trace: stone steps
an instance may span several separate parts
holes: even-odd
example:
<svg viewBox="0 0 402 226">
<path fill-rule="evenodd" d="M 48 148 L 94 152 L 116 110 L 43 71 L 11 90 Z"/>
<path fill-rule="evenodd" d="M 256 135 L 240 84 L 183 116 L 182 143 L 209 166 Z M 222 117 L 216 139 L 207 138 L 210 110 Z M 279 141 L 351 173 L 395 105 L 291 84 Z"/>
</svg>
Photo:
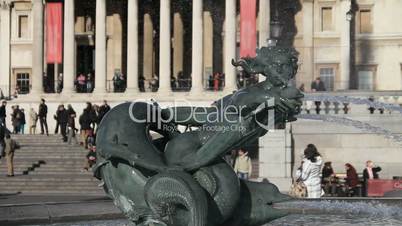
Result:
<svg viewBox="0 0 402 226">
<path fill-rule="evenodd" d="M 0 187 L 2 193 L 12 193 L 21 192 L 25 194 L 64 194 L 84 195 L 88 194 L 93 195 L 104 195 L 103 189 L 97 186 L 100 182 L 93 175 L 92 171 L 82 172 L 86 155 L 88 151 L 79 145 L 69 145 L 61 141 L 61 136 L 57 135 L 46 136 L 40 135 L 13 135 L 13 138 L 21 145 L 21 149 L 15 151 L 14 164 L 15 177 L 5 177 L 7 170 L 5 159 L 0 161 Z"/>
</svg>

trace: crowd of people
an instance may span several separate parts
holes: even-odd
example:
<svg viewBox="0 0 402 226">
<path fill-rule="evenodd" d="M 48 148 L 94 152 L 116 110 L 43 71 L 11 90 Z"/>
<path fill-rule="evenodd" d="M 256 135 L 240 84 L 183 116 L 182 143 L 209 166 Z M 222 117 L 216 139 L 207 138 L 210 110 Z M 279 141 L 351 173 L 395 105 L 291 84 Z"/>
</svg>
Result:
<svg viewBox="0 0 402 226">
<path fill-rule="evenodd" d="M 324 195 L 333 196 L 367 196 L 367 183 L 369 179 L 379 179 L 379 172 L 381 171 L 381 167 L 377 166 L 370 160 L 366 162 L 366 168 L 363 169 L 362 178 L 360 178 L 355 168 L 352 164 L 348 163 L 345 164 L 345 175 L 343 178 L 343 183 L 341 182 L 341 178 L 337 175 L 332 167 L 332 162 L 327 162 L 323 163 L 323 160 L 315 145 L 309 144 L 304 151 L 303 158 L 300 166 L 296 172 L 296 180 L 303 183 L 306 188 L 308 198 L 319 198 Z"/>
<path fill-rule="evenodd" d="M 95 163 L 96 157 L 96 148 L 95 144 L 96 138 L 96 129 L 102 119 L 111 108 L 105 100 L 102 106 L 100 106 L 87 102 L 86 107 L 78 119 L 80 127 L 79 130 L 76 126 L 76 122 L 77 114 L 72 105 L 68 104 L 66 108 L 63 104 L 58 106 L 57 110 L 53 117 L 56 122 L 55 134 L 61 133 L 63 142 L 70 144 L 80 144 L 88 150 L 88 154 L 86 156 L 85 164 L 83 168 L 87 170 Z M 24 127 L 26 122 L 25 118 L 24 109 L 20 109 L 18 105 L 12 106 L 11 121 L 12 121 L 13 131 L 8 131 L 6 123 L 6 110 L 7 102 L 3 100 L 0 110 L 0 150 L 1 156 L 6 156 L 8 161 L 10 161 L 10 169 L 8 175 L 14 176 L 12 162 L 14 150 L 18 148 L 18 144 L 12 140 L 10 134 L 15 134 L 24 133 Z M 30 121 L 30 134 L 36 134 L 36 125 L 39 120 L 42 134 L 49 135 L 47 120 L 48 114 L 48 108 L 44 99 L 42 99 L 38 109 L 38 113 L 32 108 L 29 113 Z M 81 135 L 80 140 L 77 136 L 77 133 Z"/>
</svg>

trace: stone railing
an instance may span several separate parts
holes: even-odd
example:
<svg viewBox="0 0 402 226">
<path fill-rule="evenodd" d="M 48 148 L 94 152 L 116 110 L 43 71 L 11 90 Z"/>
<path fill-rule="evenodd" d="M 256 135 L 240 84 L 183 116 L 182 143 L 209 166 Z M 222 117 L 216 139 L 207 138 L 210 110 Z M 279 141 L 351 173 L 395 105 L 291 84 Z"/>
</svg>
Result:
<svg viewBox="0 0 402 226">
<path fill-rule="evenodd" d="M 402 91 L 379 91 L 375 92 L 355 91 L 344 91 L 342 92 L 325 92 L 305 93 L 305 98 L 303 104 L 303 113 L 312 114 L 348 114 L 357 109 L 359 113 L 366 112 L 372 114 L 380 114 L 396 112 L 402 113 Z"/>
</svg>

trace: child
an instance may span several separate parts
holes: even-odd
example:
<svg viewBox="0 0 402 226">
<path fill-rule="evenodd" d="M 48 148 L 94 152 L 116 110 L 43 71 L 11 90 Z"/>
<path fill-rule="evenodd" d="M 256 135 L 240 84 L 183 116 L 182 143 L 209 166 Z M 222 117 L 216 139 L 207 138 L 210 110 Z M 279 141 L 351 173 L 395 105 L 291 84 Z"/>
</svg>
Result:
<svg viewBox="0 0 402 226">
<path fill-rule="evenodd" d="M 86 154 L 86 159 L 84 167 L 84 170 L 87 171 L 95 164 L 96 164 L 96 147 L 91 144 L 89 144 L 88 147 L 89 151 L 87 155 Z"/>
<path fill-rule="evenodd" d="M 249 176 L 251 176 L 252 170 L 252 166 L 250 157 L 247 155 L 249 154 L 241 149 L 238 152 L 238 156 L 235 161 L 235 165 L 234 170 L 240 179 L 247 180 L 248 180 Z"/>
</svg>

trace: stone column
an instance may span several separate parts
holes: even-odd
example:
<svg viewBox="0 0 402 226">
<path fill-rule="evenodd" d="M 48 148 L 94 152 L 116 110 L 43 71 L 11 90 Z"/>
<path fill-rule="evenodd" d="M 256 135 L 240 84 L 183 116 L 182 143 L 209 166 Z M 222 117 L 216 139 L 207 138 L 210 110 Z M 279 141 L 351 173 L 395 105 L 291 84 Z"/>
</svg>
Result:
<svg viewBox="0 0 402 226">
<path fill-rule="evenodd" d="M 74 82 L 76 73 L 75 70 L 75 52 L 76 48 L 75 41 L 75 16 L 74 12 L 75 8 L 74 0 L 65 0 L 64 3 L 64 50 L 63 48 L 64 54 L 64 62 L 63 69 L 64 67 L 63 78 L 64 81 L 63 86 L 63 94 L 68 94 L 74 92 Z"/>
<path fill-rule="evenodd" d="M 95 59 L 95 86 L 94 93 L 102 93 L 106 92 L 106 53 L 106 0 L 96 0 L 96 20 L 95 53 L 96 54 Z"/>
<path fill-rule="evenodd" d="M 258 19 L 259 25 L 258 23 L 259 29 L 259 47 L 267 46 L 270 33 L 270 0 L 260 0 L 259 3 L 259 10 Z"/>
<path fill-rule="evenodd" d="M 1 48 L 0 55 L 0 88 L 3 92 L 4 95 L 8 96 L 9 92 L 9 86 L 10 82 L 9 76 L 11 72 L 10 69 L 10 5 L 7 3 L 0 3 L 0 50 Z"/>
<path fill-rule="evenodd" d="M 268 46 L 268 41 L 270 34 L 270 0 L 260 0 L 259 3 L 258 25 L 259 27 L 259 48 Z M 265 76 L 259 75 L 259 80 L 260 82 L 265 80 L 266 78 Z"/>
<path fill-rule="evenodd" d="M 203 31 L 203 0 L 193 0 L 193 6 L 192 37 L 192 85 L 191 92 L 197 93 L 201 93 L 203 90 Z"/>
<path fill-rule="evenodd" d="M 170 26 L 171 28 L 170 9 L 170 0 L 161 0 L 160 3 L 160 60 L 159 65 L 160 63 L 159 72 L 159 87 L 158 92 L 162 93 L 166 93 L 171 91 L 170 83 L 171 69 L 171 31 Z"/>
<path fill-rule="evenodd" d="M 173 76 L 177 77 L 178 73 L 183 71 L 183 46 L 184 48 L 183 33 L 184 29 L 183 28 L 183 23 L 182 18 L 179 12 L 174 13 L 174 21 L 173 38 L 174 36 L 173 45 Z"/>
<path fill-rule="evenodd" d="M 339 82 L 337 86 L 335 83 L 335 88 L 339 90 L 344 90 L 349 89 L 350 71 L 350 21 L 347 20 L 346 16 L 347 12 L 351 9 L 351 0 L 341 0 L 340 8 L 339 23 L 338 23 L 340 30 L 341 49 L 340 60 L 340 73 Z"/>
<path fill-rule="evenodd" d="M 231 60 L 236 58 L 236 35 L 237 37 L 236 28 L 237 23 L 236 18 L 236 0 L 226 0 L 225 9 L 225 13 L 224 36 L 224 61 L 225 83 L 225 92 L 230 93 L 237 89 L 236 84 L 236 68 L 231 64 Z"/>
<path fill-rule="evenodd" d="M 303 42 L 304 46 L 303 53 L 303 72 L 304 70 L 303 76 L 301 79 L 302 82 L 309 91 L 311 82 L 315 80 L 314 55 L 314 44 L 313 40 L 314 32 L 314 7 L 313 0 L 305 0 L 303 6 Z"/>
<path fill-rule="evenodd" d="M 43 79 L 44 65 L 43 61 L 44 57 L 44 49 L 43 51 L 44 43 L 44 6 L 42 0 L 33 0 L 33 6 L 32 10 L 33 14 L 33 37 L 32 60 L 32 77 L 31 94 L 39 94 L 43 92 L 43 85 L 42 81 Z"/>
<path fill-rule="evenodd" d="M 151 80 L 155 72 L 154 69 L 154 56 L 153 35 L 153 25 L 151 16 L 148 12 L 144 15 L 143 40 L 143 75 L 146 80 Z M 147 84 L 145 84 L 145 87 L 147 87 Z"/>
<path fill-rule="evenodd" d="M 126 93 L 130 92 L 131 93 L 138 92 L 138 34 L 138 0 L 128 0 L 128 19 L 127 36 L 128 34 L 127 43 L 127 88 Z"/>
</svg>

